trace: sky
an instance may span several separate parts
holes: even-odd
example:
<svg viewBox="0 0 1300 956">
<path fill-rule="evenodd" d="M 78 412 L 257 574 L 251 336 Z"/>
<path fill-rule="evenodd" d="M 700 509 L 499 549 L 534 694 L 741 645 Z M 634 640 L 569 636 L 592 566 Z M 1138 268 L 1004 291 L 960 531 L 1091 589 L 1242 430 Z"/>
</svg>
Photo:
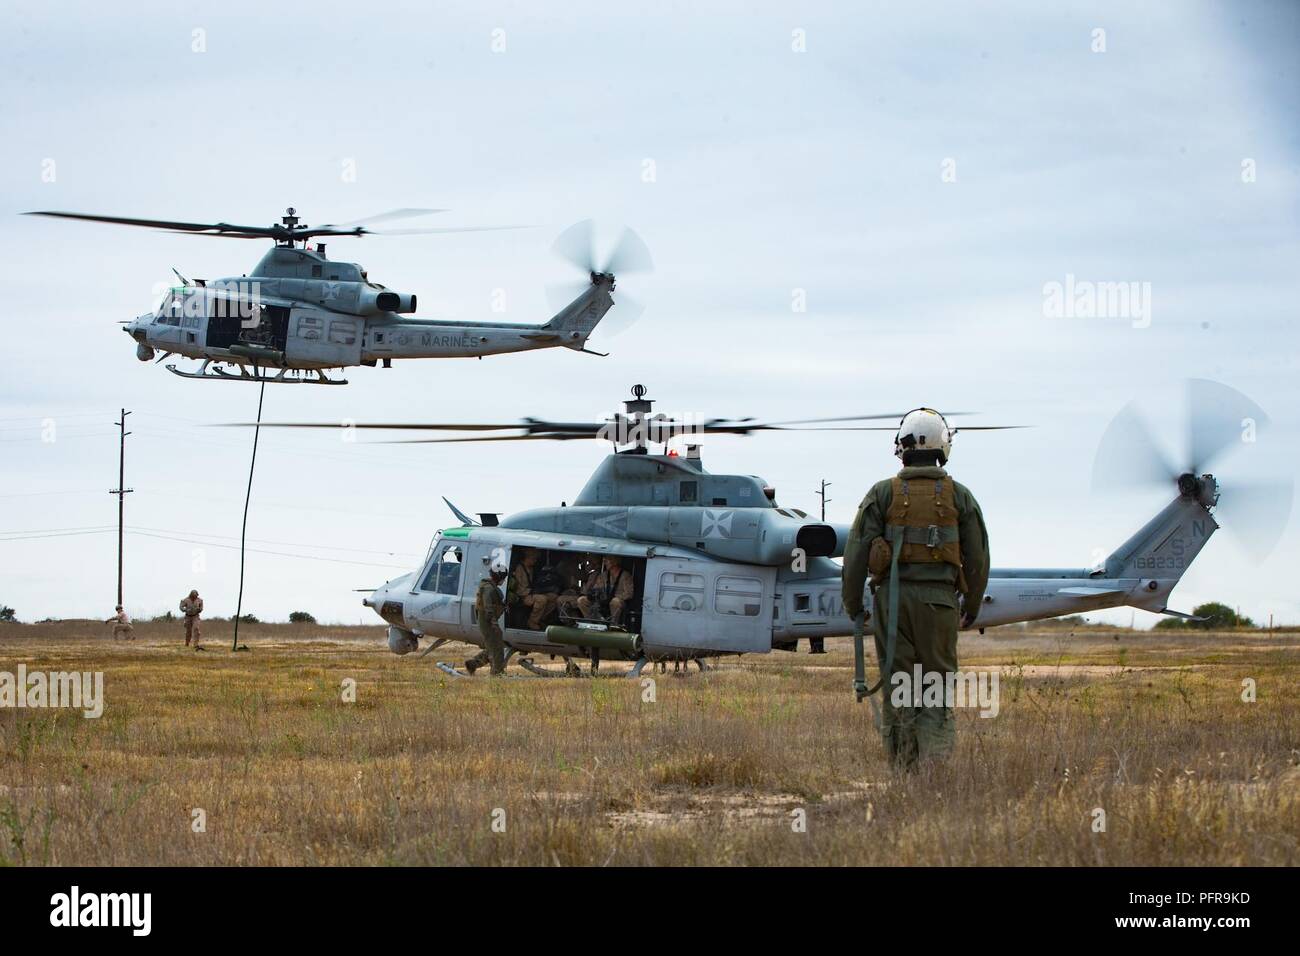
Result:
<svg viewBox="0 0 1300 956">
<path fill-rule="evenodd" d="M 197 586 L 212 616 L 235 610 L 239 535 L 252 434 L 213 425 L 253 419 L 256 388 L 181 379 L 137 358 L 117 324 L 153 308 L 174 267 L 188 277 L 239 276 L 253 267 L 266 244 L 19 216 L 44 209 L 198 221 L 272 223 L 292 204 L 308 223 L 342 222 L 400 207 L 445 208 L 436 225 L 529 225 L 505 232 L 331 240 L 330 257 L 364 264 L 374 281 L 419 295 L 419 317 L 545 322 L 548 285 L 573 278 L 549 245 L 569 223 L 593 217 L 608 238 L 631 225 L 653 250 L 656 272 L 618 283 L 648 308 L 623 334 L 592 338 L 604 359 L 563 350 L 352 370 L 346 388 L 266 388 L 267 421 L 592 419 L 612 411 L 641 382 L 664 413 L 780 419 L 891 412 L 923 405 L 977 413 L 953 422 L 1032 425 L 1026 430 L 958 435 L 950 469 L 982 502 L 995 566 L 1087 566 L 1120 544 L 1175 494 L 1173 487 L 1092 491 L 1092 461 L 1109 421 L 1135 399 L 1176 458 L 1183 379 L 1204 377 L 1240 390 L 1269 414 L 1256 442 L 1215 462 L 1227 504 L 1235 481 L 1289 481 L 1296 470 L 1300 208 L 1300 7 L 1290 3 L 954 3 L 361 4 L 136 3 L 128 14 L 98 3 L 7 3 L 0 110 L 0 281 L 6 334 L 0 360 L 0 600 L 26 619 L 109 616 L 116 592 L 117 412 L 128 416 L 125 593 L 133 616 L 160 614 Z M 572 500 L 607 450 L 595 443 L 417 446 L 342 441 L 339 434 L 263 431 L 253 489 L 243 609 L 271 621 L 303 609 L 324 621 L 376 623 L 357 594 L 417 565 L 437 528 L 455 524 L 441 496 L 469 511 L 510 512 Z M 703 455 L 711 472 L 763 475 L 784 505 L 817 512 L 819 481 L 830 481 L 827 518 L 848 522 L 867 487 L 896 468 L 886 432 L 709 437 Z M 1176 609 L 1220 599 L 1259 619 L 1300 624 L 1297 519 L 1290 490 L 1269 506 L 1282 540 L 1262 561 L 1236 544 L 1228 518 L 1173 594 Z M 1068 283 L 1131 283 L 1136 297 L 1120 315 L 1060 314 L 1045 290 Z M 1123 610 L 1102 618 L 1149 627 L 1155 616 Z"/>
</svg>

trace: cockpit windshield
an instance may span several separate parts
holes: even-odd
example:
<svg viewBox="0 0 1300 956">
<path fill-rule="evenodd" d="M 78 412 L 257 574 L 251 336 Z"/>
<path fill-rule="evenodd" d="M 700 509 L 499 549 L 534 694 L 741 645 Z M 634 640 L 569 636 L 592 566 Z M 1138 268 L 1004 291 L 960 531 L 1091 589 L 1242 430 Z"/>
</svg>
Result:
<svg viewBox="0 0 1300 956">
<path fill-rule="evenodd" d="M 184 302 L 182 295 L 173 289 L 164 297 L 155 314 L 155 322 L 159 324 L 178 325 L 183 312 Z"/>
</svg>

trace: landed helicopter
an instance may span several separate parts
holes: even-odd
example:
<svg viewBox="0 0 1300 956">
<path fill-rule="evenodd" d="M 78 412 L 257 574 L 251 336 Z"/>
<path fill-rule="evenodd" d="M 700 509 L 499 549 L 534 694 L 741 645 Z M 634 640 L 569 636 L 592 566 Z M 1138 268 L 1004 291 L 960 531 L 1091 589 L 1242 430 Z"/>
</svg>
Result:
<svg viewBox="0 0 1300 956">
<path fill-rule="evenodd" d="M 362 265 L 327 259 L 323 242 L 309 248 L 309 240 L 317 237 L 455 233 L 518 227 L 468 227 L 373 230 L 367 224 L 438 212 L 443 210 L 401 209 L 339 225 L 306 226 L 291 206 L 278 224 L 264 227 L 127 218 L 52 211 L 26 213 L 32 215 L 154 228 L 167 231 L 245 239 L 270 238 L 275 244 L 247 276 L 190 282 L 177 272 L 181 285 L 171 288 L 157 309 L 122 325 L 136 343 L 137 358 L 144 362 L 176 355 L 202 362 L 196 371 L 183 371 L 173 364 L 166 367 L 179 376 L 206 380 L 337 385 L 347 380 L 327 377 L 327 369 L 391 364 L 394 359 L 474 357 L 558 347 L 599 355 L 587 347 L 587 340 L 612 306 L 617 274 L 651 271 L 653 263 L 644 242 L 628 228 L 607 256 L 597 264 L 591 220 L 573 225 L 557 239 L 556 251 L 584 270 L 585 279 L 577 295 L 544 324 L 413 319 L 418 297 L 371 282 Z"/>
<path fill-rule="evenodd" d="M 526 609 L 509 608 L 502 628 L 508 653 L 564 658 L 571 674 L 575 658 L 630 660 L 637 675 L 648 662 L 696 661 L 702 671 L 706 657 L 795 649 L 798 639 L 849 636 L 854 628 L 842 605 L 840 566 L 849 526 L 822 521 L 778 504 L 774 489 L 757 476 L 713 474 L 705 470 L 697 444 L 687 444 L 684 455 L 666 448 L 671 440 L 700 435 L 834 429 L 894 431 L 895 427 L 841 423 L 898 418 L 896 414 L 767 423 L 746 419 L 675 420 L 655 414 L 640 385 L 623 413 L 599 423 L 556 423 L 530 419 L 517 424 L 361 424 L 347 427 L 489 433 L 457 438 L 424 438 L 411 441 L 608 440 L 615 446 L 571 504 L 473 520 L 447 501 L 462 525 L 437 532 L 422 566 L 377 588 L 362 601 L 389 624 L 388 645 L 398 655 L 412 652 L 427 638 L 426 653 L 452 640 L 481 645 L 474 600 L 478 584 L 493 564 L 513 572 L 531 551 L 540 567 L 558 570 L 556 591 L 574 593 L 607 557 L 616 556 L 632 579 L 632 594 L 618 620 L 585 619 L 553 609 L 548 620 L 530 622 Z M 1220 428 L 1241 411 L 1267 419 L 1249 399 L 1217 383 L 1194 382 L 1195 409 L 1215 408 L 1219 420 L 1199 429 L 1194 424 L 1185 467 L 1160 471 L 1158 447 L 1129 408 L 1117 418 L 1103 439 L 1096 465 L 1102 473 L 1115 466 L 1172 482 L 1177 495 L 1157 514 L 1095 568 L 994 568 L 974 628 L 988 627 L 1125 606 L 1182 617 L 1167 606 L 1172 590 L 1217 528 L 1218 481 L 1203 468 L 1236 440 L 1236 429 Z M 519 663 L 535 673 L 554 676 L 525 656 Z M 262 427 L 331 428 L 337 425 L 285 424 Z M 1021 427 L 975 425 L 954 432 Z M 650 453 L 651 442 L 665 446 L 663 453 Z M 1264 524 L 1286 524 L 1270 513 Z"/>
</svg>

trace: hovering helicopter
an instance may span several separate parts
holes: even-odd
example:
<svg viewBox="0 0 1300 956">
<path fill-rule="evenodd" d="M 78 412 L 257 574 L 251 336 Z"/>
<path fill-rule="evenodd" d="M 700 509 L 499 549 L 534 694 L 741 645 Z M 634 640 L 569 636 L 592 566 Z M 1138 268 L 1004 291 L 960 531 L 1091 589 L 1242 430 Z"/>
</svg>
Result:
<svg viewBox="0 0 1300 956">
<path fill-rule="evenodd" d="M 587 349 L 587 340 L 612 306 L 617 274 L 651 271 L 654 265 L 644 241 L 628 228 L 608 255 L 598 264 L 590 219 L 572 226 L 557 239 L 556 250 L 585 271 L 581 290 L 544 325 L 413 319 L 418 297 L 373 283 L 362 265 L 327 259 L 324 242 L 309 248 L 309 240 L 317 237 L 455 233 L 518 227 L 468 227 L 373 230 L 370 224 L 444 211 L 429 209 L 399 209 L 344 224 L 307 227 L 291 206 L 278 224 L 266 226 L 182 222 L 42 211 L 26 214 L 152 228 L 168 231 L 244 239 L 270 238 L 274 243 L 250 274 L 236 278 L 189 281 L 177 271 L 181 284 L 171 289 L 156 310 L 122 324 L 136 343 L 137 358 L 144 362 L 176 355 L 202 361 L 196 371 L 183 371 L 173 364 L 166 367 L 179 376 L 206 380 L 337 385 L 347 380 L 327 377 L 326 370 L 362 365 L 390 367 L 394 359 L 474 357 L 557 347 L 598 355 L 606 354 Z"/>
<path fill-rule="evenodd" d="M 774 489 L 757 476 L 712 474 L 704 468 L 698 444 L 687 444 L 683 455 L 666 447 L 675 439 L 711 434 L 745 435 L 786 430 L 895 430 L 895 426 L 848 424 L 903 417 L 899 414 L 763 423 L 748 419 L 675 420 L 655 414 L 642 386 L 636 387 L 624 413 L 594 424 L 528 419 L 516 424 L 358 424 L 357 428 L 486 433 L 466 437 L 410 439 L 414 441 L 608 440 L 616 450 L 603 461 L 570 506 L 529 510 L 505 518 L 483 513 L 477 522 L 447 501 L 462 525 L 437 532 L 422 566 L 379 587 L 362 601 L 389 624 L 388 645 L 398 655 L 416 650 L 422 637 L 431 640 L 424 654 L 452 640 L 481 644 L 474 608 L 476 586 L 493 563 L 514 571 L 530 551 L 540 567 L 557 570 L 557 589 L 571 592 L 609 556 L 617 556 L 633 581 L 633 594 L 617 623 L 556 612 L 531 627 L 526 609 L 508 609 L 503 630 L 508 652 L 565 658 L 570 674 L 576 657 L 628 660 L 638 675 L 647 662 L 695 660 L 703 671 L 705 657 L 795 649 L 798 639 L 849 636 L 854 629 L 841 601 L 841 566 L 849 526 L 814 519 L 801 510 L 779 506 Z M 1188 618 L 1166 606 L 1176 584 L 1219 526 L 1212 513 L 1219 501 L 1219 483 L 1203 467 L 1237 440 L 1236 431 L 1212 426 L 1192 429 L 1191 454 L 1184 467 L 1163 474 L 1177 488 L 1173 500 L 1094 569 L 994 568 L 974 627 L 984 628 L 1123 606 Z M 1104 438 L 1097 467 L 1133 469 L 1160 457 L 1158 446 L 1127 409 Z M 1200 382 L 1196 409 L 1254 409 L 1261 422 L 1267 419 L 1249 400 L 1225 386 Z M 526 656 L 520 663 L 534 673 L 552 676 Z M 959 433 L 1023 426 L 964 426 Z M 285 424 L 261 427 L 330 428 L 336 425 Z"/>
</svg>

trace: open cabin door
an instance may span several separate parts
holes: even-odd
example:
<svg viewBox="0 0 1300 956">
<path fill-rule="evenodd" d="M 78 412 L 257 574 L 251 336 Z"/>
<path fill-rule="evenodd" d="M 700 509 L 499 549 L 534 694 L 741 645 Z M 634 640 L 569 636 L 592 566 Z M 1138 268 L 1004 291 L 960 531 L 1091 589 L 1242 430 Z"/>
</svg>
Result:
<svg viewBox="0 0 1300 956">
<path fill-rule="evenodd" d="M 651 655 L 657 650 L 697 650 L 730 653 L 766 652 L 771 649 L 776 568 L 716 562 L 652 557 L 647 562 L 642 615 L 642 642 Z"/>
</svg>

